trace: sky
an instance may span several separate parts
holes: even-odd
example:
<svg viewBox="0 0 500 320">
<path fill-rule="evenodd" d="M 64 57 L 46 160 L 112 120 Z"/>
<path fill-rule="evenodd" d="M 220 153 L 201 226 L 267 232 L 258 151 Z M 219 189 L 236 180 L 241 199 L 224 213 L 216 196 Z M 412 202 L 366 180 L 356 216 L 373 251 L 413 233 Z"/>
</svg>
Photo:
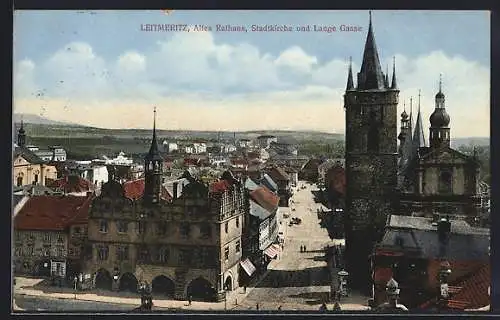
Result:
<svg viewBox="0 0 500 320">
<path fill-rule="evenodd" d="M 50 119 L 106 128 L 152 128 L 153 107 L 157 108 L 157 127 L 161 129 L 220 130 L 236 131 L 255 130 L 312 130 L 343 134 L 345 127 L 343 103 L 349 57 L 353 57 L 353 73 L 359 72 L 369 21 L 369 11 L 176 11 L 166 13 L 159 10 L 144 11 L 16 11 L 14 15 L 14 112 L 36 114 Z M 488 137 L 490 129 L 490 14 L 485 11 L 373 11 L 372 16 L 376 42 L 383 70 L 389 69 L 391 77 L 394 56 L 400 92 L 399 113 L 409 108 L 409 99 L 413 96 L 413 110 L 417 110 L 419 89 L 421 93 L 420 105 L 427 137 L 429 124 L 428 119 L 434 108 L 434 98 L 441 73 L 448 112 L 451 117 L 451 131 L 453 137 Z M 147 24 L 186 24 L 190 31 L 145 31 Z M 252 26 L 262 26 L 267 24 L 291 27 L 291 32 L 252 32 Z M 336 32 L 300 31 L 296 28 L 305 27 L 336 26 Z M 246 27 L 247 32 L 217 31 L 217 24 Z M 341 25 L 356 27 L 361 31 L 340 31 Z M 197 24 L 210 27 L 211 31 L 194 29 Z"/>
</svg>

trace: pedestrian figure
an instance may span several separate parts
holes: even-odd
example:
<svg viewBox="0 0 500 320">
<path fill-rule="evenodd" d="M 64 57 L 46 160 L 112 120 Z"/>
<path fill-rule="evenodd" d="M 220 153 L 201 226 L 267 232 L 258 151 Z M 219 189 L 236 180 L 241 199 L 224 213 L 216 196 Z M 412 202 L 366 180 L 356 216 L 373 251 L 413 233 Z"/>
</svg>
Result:
<svg viewBox="0 0 500 320">
<path fill-rule="evenodd" d="M 192 297 L 191 293 L 188 297 L 188 305 L 191 306 L 192 302 Z"/>
<path fill-rule="evenodd" d="M 247 290 L 247 286 L 245 284 L 244 288 L 244 292 L 245 294 Z"/>
<path fill-rule="evenodd" d="M 303 249 L 304 251 L 302 252 L 306 252 L 307 250 L 305 244 L 303 248 L 305 249 Z"/>
<path fill-rule="evenodd" d="M 259 304 L 257 302 L 256 306 L 256 310 L 259 310 Z"/>
<path fill-rule="evenodd" d="M 335 301 L 333 308 L 333 311 L 341 311 L 341 309 L 340 305 L 338 301 Z"/>
<path fill-rule="evenodd" d="M 320 306 L 319 311 L 324 312 L 328 310 L 327 307 L 326 303 L 324 303 Z"/>
<path fill-rule="evenodd" d="M 303 248 L 301 244 L 300 248 L 300 252 L 303 252 Z"/>
<path fill-rule="evenodd" d="M 282 307 L 281 304 L 278 308 L 278 311 L 282 311 Z"/>
</svg>

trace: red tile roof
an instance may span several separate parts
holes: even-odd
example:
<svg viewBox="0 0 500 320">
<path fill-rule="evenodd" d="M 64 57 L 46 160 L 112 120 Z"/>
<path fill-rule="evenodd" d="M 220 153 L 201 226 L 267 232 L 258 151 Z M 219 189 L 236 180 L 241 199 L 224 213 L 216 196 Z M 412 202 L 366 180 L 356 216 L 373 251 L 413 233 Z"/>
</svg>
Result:
<svg viewBox="0 0 500 320">
<path fill-rule="evenodd" d="M 250 192 L 250 197 L 262 207 L 269 211 L 270 212 L 274 212 L 278 207 L 279 201 L 279 197 L 266 188 L 264 187 L 260 187 L 260 188 L 253 190 L 255 191 Z"/>
<path fill-rule="evenodd" d="M 489 264 L 485 264 L 475 272 L 471 273 L 466 279 L 454 286 L 448 287 L 456 290 L 450 290 L 451 298 L 448 302 L 448 307 L 452 309 L 458 309 L 462 310 L 466 309 L 478 309 L 490 305 L 490 297 L 488 292 L 491 282 L 491 272 Z M 425 309 L 434 306 L 437 301 L 437 298 L 433 298 L 432 300 L 428 301 L 421 305 L 421 308 Z"/>
<path fill-rule="evenodd" d="M 93 184 L 89 181 L 79 176 L 74 175 L 70 176 L 66 176 L 60 179 L 55 180 L 49 183 L 48 187 L 61 190 L 66 193 L 77 193 L 89 191 L 93 189 Z"/>
<path fill-rule="evenodd" d="M 452 296 L 453 300 L 465 301 L 469 303 L 466 307 L 473 309 L 480 308 L 486 306 L 490 304 L 490 298 L 488 293 L 488 289 L 491 283 L 491 274 L 490 265 L 486 264 L 476 272 L 462 282 L 457 285 L 462 288 L 460 291 Z"/>
<path fill-rule="evenodd" d="M 228 189 L 231 184 L 229 181 L 222 179 L 220 180 L 215 182 L 211 184 L 210 183 L 209 191 L 212 193 L 216 193 L 223 192 Z"/>
<path fill-rule="evenodd" d="M 81 206 L 77 208 L 77 213 L 75 217 L 69 221 L 68 220 L 68 225 L 88 224 L 88 218 L 92 201 L 95 197 L 95 194 L 91 194 Z"/>
<path fill-rule="evenodd" d="M 146 179 L 142 178 L 141 179 L 131 180 L 133 181 L 128 181 L 123 183 L 123 187 L 125 196 L 126 197 L 132 200 L 136 200 L 140 199 L 143 195 L 145 187 L 145 180 Z M 162 186 L 162 199 L 167 200 L 173 199 L 172 198 L 172 197 L 166 188 Z"/>
<path fill-rule="evenodd" d="M 14 220 L 14 228 L 18 230 L 35 230 L 58 231 L 64 230 L 70 221 L 74 219 L 79 214 L 83 212 L 80 209 L 88 199 L 88 197 L 74 196 L 60 196 L 44 195 L 31 197 L 17 214 Z"/>
</svg>

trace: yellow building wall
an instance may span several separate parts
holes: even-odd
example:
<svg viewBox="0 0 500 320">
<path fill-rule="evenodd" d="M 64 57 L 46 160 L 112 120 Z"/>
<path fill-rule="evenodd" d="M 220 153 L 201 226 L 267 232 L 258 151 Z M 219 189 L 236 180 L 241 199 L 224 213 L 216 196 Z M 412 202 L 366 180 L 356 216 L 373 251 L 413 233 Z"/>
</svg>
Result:
<svg viewBox="0 0 500 320">
<path fill-rule="evenodd" d="M 57 170 L 55 166 L 48 165 L 44 164 L 32 164 L 27 161 L 21 156 L 19 156 L 14 159 L 13 168 L 13 183 L 16 187 L 21 181 L 21 185 L 25 185 L 32 184 L 35 180 L 38 174 L 38 184 L 45 186 L 47 178 L 53 180 L 57 179 Z"/>
</svg>

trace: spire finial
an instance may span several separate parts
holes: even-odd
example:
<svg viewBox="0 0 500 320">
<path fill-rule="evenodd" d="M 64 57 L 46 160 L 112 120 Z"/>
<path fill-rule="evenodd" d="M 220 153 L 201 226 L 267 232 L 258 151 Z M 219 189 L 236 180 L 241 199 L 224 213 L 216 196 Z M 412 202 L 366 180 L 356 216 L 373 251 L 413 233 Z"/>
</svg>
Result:
<svg viewBox="0 0 500 320">
<path fill-rule="evenodd" d="M 350 56 L 349 59 L 348 76 L 348 77 L 347 83 L 346 90 L 350 90 L 354 89 L 354 84 L 352 72 L 352 56 Z"/>
<path fill-rule="evenodd" d="M 153 129 L 155 132 L 156 126 L 155 128 L 156 120 L 156 106 L 154 106 L 154 120 Z"/>
<path fill-rule="evenodd" d="M 442 73 L 440 73 L 439 80 L 439 91 L 441 94 L 442 90 Z"/>
<path fill-rule="evenodd" d="M 369 10 L 369 24 L 371 27 L 372 21 L 372 10 Z"/>
<path fill-rule="evenodd" d="M 418 99 L 418 110 L 420 113 L 420 107 L 421 95 L 421 91 L 419 88 Z"/>
<path fill-rule="evenodd" d="M 406 105 L 404 99 L 403 101 L 403 105 L 405 113 L 406 111 Z"/>
</svg>

